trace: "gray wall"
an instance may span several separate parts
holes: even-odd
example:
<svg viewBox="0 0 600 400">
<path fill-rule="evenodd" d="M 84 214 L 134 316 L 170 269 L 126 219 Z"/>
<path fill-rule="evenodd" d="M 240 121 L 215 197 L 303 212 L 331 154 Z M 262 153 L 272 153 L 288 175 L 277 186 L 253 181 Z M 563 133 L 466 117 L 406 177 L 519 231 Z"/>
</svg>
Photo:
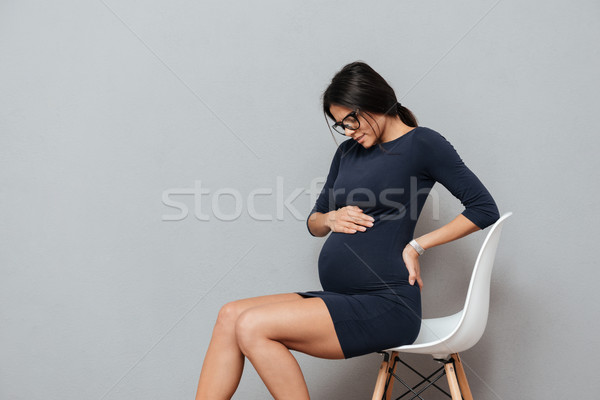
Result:
<svg viewBox="0 0 600 400">
<path fill-rule="evenodd" d="M 600 344 L 598 328 L 599 274 L 595 259 L 598 219 L 598 105 L 600 55 L 598 48 L 600 6 L 598 2 L 489 1 L 381 2 L 255 2 L 7 1 L 0 3 L 0 399 L 192 399 L 219 306 L 234 299 L 273 293 L 320 289 L 315 265 L 324 239 L 309 236 L 304 219 L 311 207 L 310 181 L 326 176 L 335 147 L 320 110 L 319 97 L 334 73 L 346 63 L 359 59 L 368 62 L 393 85 L 401 102 L 415 112 L 421 125 L 435 129 L 448 138 L 494 196 L 501 212 L 514 211 L 504 228 L 493 277 L 491 312 L 487 329 L 479 344 L 462 355 L 477 399 L 593 398 L 600 389 L 594 370 Z M 487 231 L 430 250 L 422 259 L 425 317 L 438 316 L 459 310 L 476 253 Z M 348 360 L 323 360 L 296 353 L 314 399 L 369 399 L 380 360 L 377 353 Z M 429 202 L 416 228 L 419 235 L 441 226 L 463 211 L 459 202 L 437 184 L 441 199 L 438 218 Z M 270 395 L 248 362 L 235 399 L 265 399 Z M 255 212 L 270 216 L 266 221 L 250 216 L 247 197 L 256 188 L 273 193 L 256 197 Z M 180 211 L 163 203 L 163 195 L 188 206 L 188 216 L 175 220 Z M 425 369 L 437 367 L 428 357 L 407 357 Z M 196 181 L 209 192 L 193 200 Z M 280 204 L 295 191 L 300 193 L 289 208 Z M 235 219 L 235 196 L 242 213 Z"/>
</svg>

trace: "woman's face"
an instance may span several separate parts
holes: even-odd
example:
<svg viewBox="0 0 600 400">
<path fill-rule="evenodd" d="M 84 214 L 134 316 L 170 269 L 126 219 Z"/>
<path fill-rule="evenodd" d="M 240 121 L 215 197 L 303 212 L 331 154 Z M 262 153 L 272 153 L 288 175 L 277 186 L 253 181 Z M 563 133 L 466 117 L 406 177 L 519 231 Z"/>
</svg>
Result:
<svg viewBox="0 0 600 400">
<path fill-rule="evenodd" d="M 380 135 L 384 128 L 384 118 L 379 115 L 373 114 L 365 116 L 359 109 L 358 118 L 360 125 L 357 130 L 346 129 L 345 132 L 346 136 L 351 137 L 363 146 L 363 147 L 368 148 L 375 144 L 378 136 Z M 330 112 L 334 117 L 336 122 L 340 123 L 344 118 L 354 110 L 349 108 L 333 104 L 330 107 Z M 379 130 L 379 135 L 376 136 L 374 129 Z"/>
</svg>

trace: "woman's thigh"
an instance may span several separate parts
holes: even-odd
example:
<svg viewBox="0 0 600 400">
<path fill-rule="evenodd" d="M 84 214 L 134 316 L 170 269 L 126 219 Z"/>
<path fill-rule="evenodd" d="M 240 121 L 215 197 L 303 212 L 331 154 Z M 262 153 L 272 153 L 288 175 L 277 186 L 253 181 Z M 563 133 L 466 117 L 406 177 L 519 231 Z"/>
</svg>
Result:
<svg viewBox="0 0 600 400">
<path fill-rule="evenodd" d="M 233 314 L 234 319 L 237 319 L 237 316 L 248 309 L 254 307 L 281 302 L 298 300 L 304 298 L 296 293 L 284 293 L 278 294 L 266 295 L 235 300 L 227 303 L 223 306 L 221 311 L 224 311 L 228 314 Z"/>
<path fill-rule="evenodd" d="M 219 312 L 216 324 L 217 327 L 221 327 L 227 330 L 233 330 L 238 317 L 243 312 L 251 308 L 280 302 L 291 301 L 302 299 L 302 296 L 296 293 L 283 293 L 279 294 L 267 295 L 241 299 L 228 302 L 222 306 Z"/>
<path fill-rule="evenodd" d="M 340 359 L 344 357 L 328 308 L 322 299 L 317 297 L 303 298 L 298 295 L 299 299 L 290 301 L 269 303 L 247 309 L 239 316 L 236 326 L 236 335 L 241 348 L 254 345 L 256 339 L 264 338 L 281 342 L 289 349 L 294 350 L 317 357 L 332 359 Z"/>
</svg>

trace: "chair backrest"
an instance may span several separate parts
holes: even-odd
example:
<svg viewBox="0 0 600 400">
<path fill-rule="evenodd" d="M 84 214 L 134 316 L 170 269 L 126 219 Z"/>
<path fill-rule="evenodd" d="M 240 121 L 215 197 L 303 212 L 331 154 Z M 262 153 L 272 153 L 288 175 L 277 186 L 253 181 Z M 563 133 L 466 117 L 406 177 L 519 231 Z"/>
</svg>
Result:
<svg viewBox="0 0 600 400">
<path fill-rule="evenodd" d="M 504 221 L 513 213 L 509 211 L 500 217 L 492 226 L 482 245 L 475 263 L 466 299 L 461 318 L 456 329 L 446 343 L 457 352 L 467 350 L 478 342 L 485 330 L 488 318 L 491 280 L 491 274 L 498 245 Z"/>
</svg>

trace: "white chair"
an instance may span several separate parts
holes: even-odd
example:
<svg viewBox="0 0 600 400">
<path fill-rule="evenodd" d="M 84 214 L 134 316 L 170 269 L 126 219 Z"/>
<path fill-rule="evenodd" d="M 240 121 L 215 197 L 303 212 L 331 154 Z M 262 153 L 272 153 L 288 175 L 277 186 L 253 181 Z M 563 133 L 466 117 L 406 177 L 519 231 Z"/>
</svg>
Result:
<svg viewBox="0 0 600 400">
<path fill-rule="evenodd" d="M 419 396 L 424 390 L 432 386 L 436 387 L 454 400 L 473 400 L 459 353 L 467 350 L 476 344 L 483 334 L 487 323 L 489 308 L 491 274 L 503 223 L 513 212 L 506 212 L 491 227 L 480 250 L 473 269 L 464 307 L 460 312 L 446 317 L 427 319 L 423 319 L 419 335 L 413 344 L 383 350 L 378 352 L 384 355 L 384 359 L 380 367 L 372 400 L 389 400 L 392 393 L 394 378 L 406 386 L 408 390 L 400 398 L 412 392 L 414 398 L 423 399 Z M 400 352 L 432 355 L 435 360 L 445 365 L 426 377 L 398 358 Z M 424 379 L 417 386 L 411 387 L 394 373 L 398 360 Z M 447 377 L 451 395 L 434 383 L 444 375 Z M 430 382 L 426 386 L 416 391 L 424 382 Z"/>
</svg>

